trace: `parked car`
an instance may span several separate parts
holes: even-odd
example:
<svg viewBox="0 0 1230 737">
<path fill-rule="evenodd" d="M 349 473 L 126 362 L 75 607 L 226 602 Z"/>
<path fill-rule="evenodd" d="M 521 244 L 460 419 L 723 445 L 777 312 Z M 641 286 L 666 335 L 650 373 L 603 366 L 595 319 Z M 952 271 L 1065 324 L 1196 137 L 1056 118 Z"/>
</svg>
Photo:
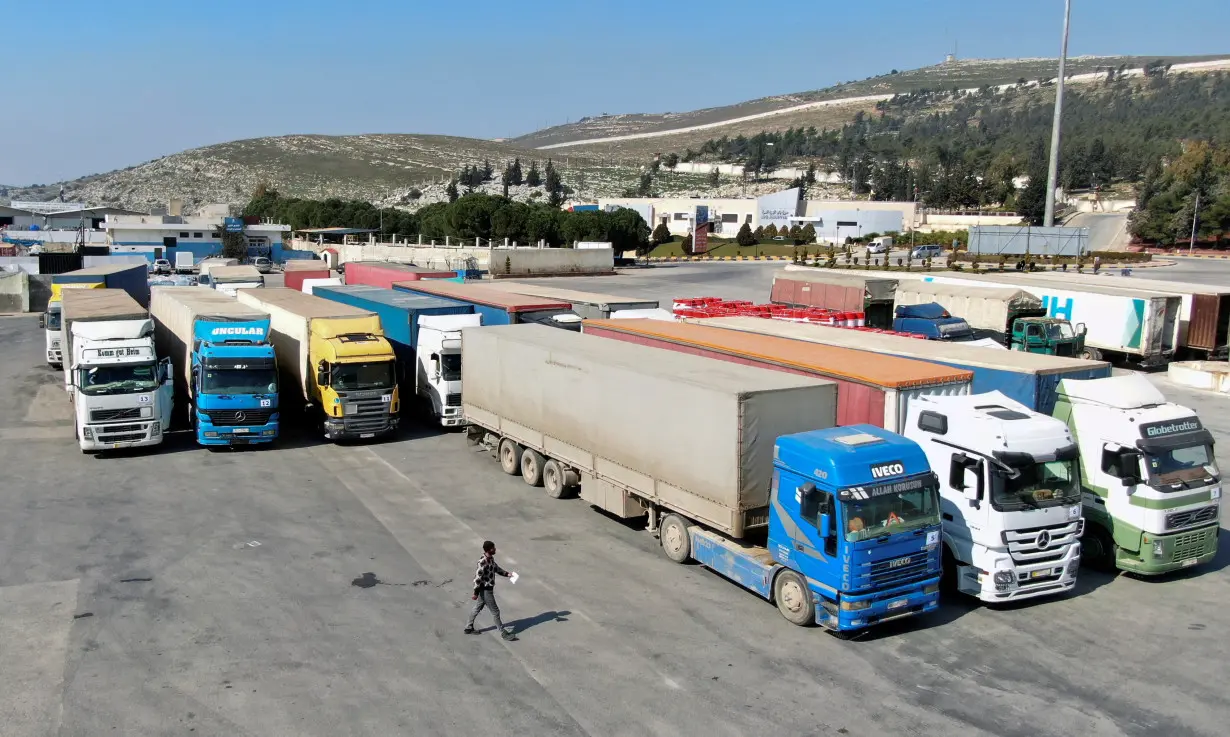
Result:
<svg viewBox="0 0 1230 737">
<path fill-rule="evenodd" d="M 889 250 L 889 246 L 887 244 L 880 242 L 873 242 L 867 245 L 867 253 L 872 254 L 887 254 Z"/>
<path fill-rule="evenodd" d="M 152 269 L 153 273 L 159 275 L 168 275 L 172 273 L 172 263 L 167 259 L 161 259 L 161 258 L 154 261 Z"/>
<path fill-rule="evenodd" d="M 935 258 L 943 255 L 944 249 L 939 245 L 932 244 L 928 245 L 922 245 L 915 247 L 911 254 L 911 258 L 916 259 Z"/>
<path fill-rule="evenodd" d="M 266 257 L 256 257 L 253 262 L 253 264 L 259 273 L 264 274 L 270 273 L 273 269 L 273 265 L 270 259 Z"/>
</svg>

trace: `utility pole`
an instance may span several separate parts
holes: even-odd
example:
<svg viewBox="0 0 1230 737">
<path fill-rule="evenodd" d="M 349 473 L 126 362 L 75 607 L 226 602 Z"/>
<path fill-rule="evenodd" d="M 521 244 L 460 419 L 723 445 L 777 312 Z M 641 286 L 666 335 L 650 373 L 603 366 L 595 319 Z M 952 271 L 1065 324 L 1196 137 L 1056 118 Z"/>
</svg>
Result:
<svg viewBox="0 0 1230 737">
<path fill-rule="evenodd" d="M 1194 244 L 1196 235 L 1200 200 L 1200 192 L 1197 188 L 1195 195 L 1195 201 L 1193 213 L 1191 236 L 1189 243 L 1189 256 L 1194 250 Z"/>
<path fill-rule="evenodd" d="M 1044 226 L 1049 227 L 1054 226 L 1055 193 L 1057 182 L 1059 149 L 1061 137 L 1061 126 L 1064 95 L 1066 57 L 1068 45 L 1071 0 L 1065 0 L 1065 13 L 1061 54 L 1059 62 L 1055 104 L 1048 172 L 1044 221 Z"/>
</svg>

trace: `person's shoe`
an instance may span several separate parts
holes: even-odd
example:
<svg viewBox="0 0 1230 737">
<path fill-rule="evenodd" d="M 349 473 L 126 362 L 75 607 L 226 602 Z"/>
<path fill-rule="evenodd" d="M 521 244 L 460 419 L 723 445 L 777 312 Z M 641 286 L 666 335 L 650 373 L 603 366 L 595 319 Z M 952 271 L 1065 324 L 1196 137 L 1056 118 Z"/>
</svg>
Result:
<svg viewBox="0 0 1230 737">
<path fill-rule="evenodd" d="M 503 630 L 501 634 L 502 638 L 506 641 L 516 641 L 519 639 L 515 633 L 511 630 Z"/>
<path fill-rule="evenodd" d="M 473 626 L 467 626 L 463 631 L 464 634 L 474 634 L 477 632 L 476 631 Z"/>
</svg>

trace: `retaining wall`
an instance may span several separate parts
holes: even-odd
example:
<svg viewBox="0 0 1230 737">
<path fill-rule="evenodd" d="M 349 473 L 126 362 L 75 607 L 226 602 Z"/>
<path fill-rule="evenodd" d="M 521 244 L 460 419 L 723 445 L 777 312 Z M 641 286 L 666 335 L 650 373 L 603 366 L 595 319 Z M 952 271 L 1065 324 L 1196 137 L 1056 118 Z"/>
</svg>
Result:
<svg viewBox="0 0 1230 737">
<path fill-rule="evenodd" d="M 4 270 L 0 275 L 0 313 L 21 313 L 28 312 L 30 306 L 29 275 L 22 271 L 9 272 Z"/>
</svg>

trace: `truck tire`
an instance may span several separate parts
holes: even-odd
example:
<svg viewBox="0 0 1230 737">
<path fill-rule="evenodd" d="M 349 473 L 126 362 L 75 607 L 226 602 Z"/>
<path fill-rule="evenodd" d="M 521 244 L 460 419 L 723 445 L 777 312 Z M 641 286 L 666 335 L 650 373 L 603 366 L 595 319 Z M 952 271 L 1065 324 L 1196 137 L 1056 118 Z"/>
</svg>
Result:
<svg viewBox="0 0 1230 737">
<path fill-rule="evenodd" d="M 681 564 L 686 562 L 691 558 L 689 527 L 688 521 L 681 516 L 673 513 L 664 516 L 661 522 L 659 530 L 660 541 L 663 552 L 670 560 Z"/>
<path fill-rule="evenodd" d="M 774 583 L 774 601 L 783 617 L 795 625 L 808 626 L 814 623 L 815 617 L 815 609 L 812 594 L 803 577 L 791 570 L 787 570 L 779 574 Z"/>
<path fill-rule="evenodd" d="M 522 447 L 509 438 L 505 438 L 500 441 L 498 448 L 498 457 L 502 470 L 509 475 L 518 475 L 521 471 Z"/>
<path fill-rule="evenodd" d="M 1109 531 L 1099 525 L 1089 523 L 1081 539 L 1081 553 L 1082 561 L 1092 569 L 1102 572 L 1115 572 L 1116 546 Z"/>
<path fill-rule="evenodd" d="M 542 475 L 543 485 L 549 497 L 560 499 L 571 495 L 571 487 L 568 483 L 569 474 L 559 462 L 553 459 L 548 459 L 543 466 Z"/>
<path fill-rule="evenodd" d="M 1086 346 L 1078 357 L 1087 360 L 1092 360 L 1097 361 L 1102 360 L 1102 354 L 1100 350 L 1092 347 Z"/>
<path fill-rule="evenodd" d="M 521 475 L 526 484 L 537 487 L 543 484 L 543 469 L 545 462 L 543 456 L 532 449 L 527 448 L 523 452 L 521 458 Z"/>
</svg>

